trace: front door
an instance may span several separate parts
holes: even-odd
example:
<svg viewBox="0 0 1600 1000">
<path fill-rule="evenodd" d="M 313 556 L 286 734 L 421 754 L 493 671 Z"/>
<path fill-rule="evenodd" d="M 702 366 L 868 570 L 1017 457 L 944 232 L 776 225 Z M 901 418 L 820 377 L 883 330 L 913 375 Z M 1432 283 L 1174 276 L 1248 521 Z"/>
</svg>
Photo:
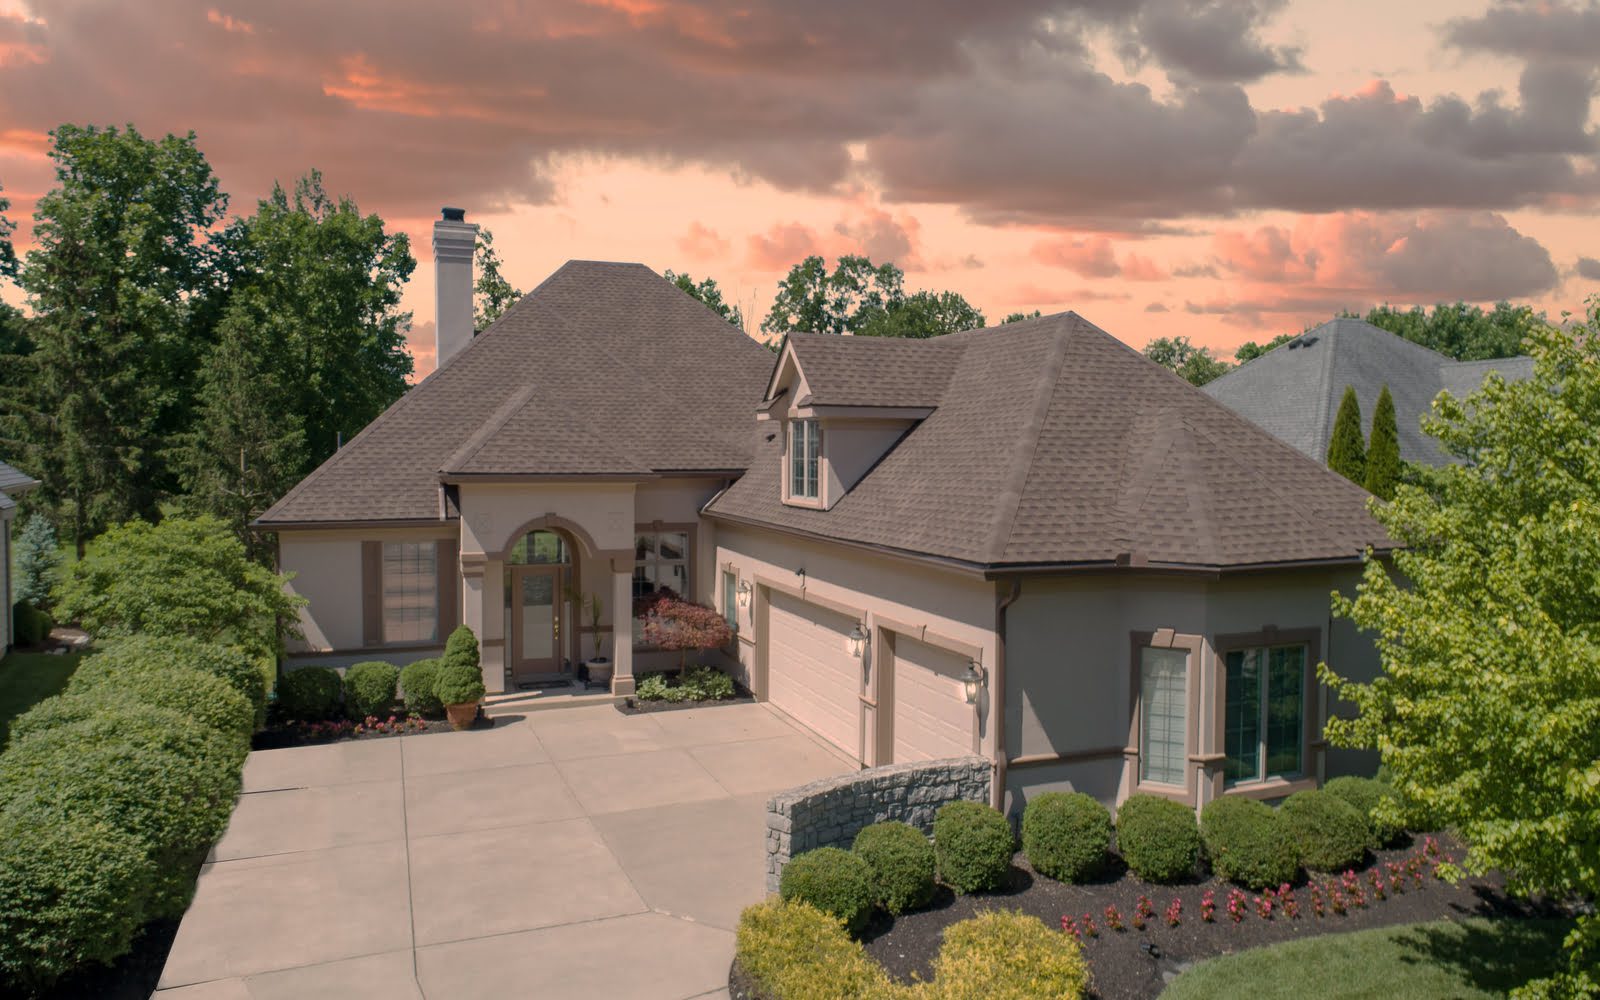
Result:
<svg viewBox="0 0 1600 1000">
<path fill-rule="evenodd" d="M 512 659 L 513 681 L 519 683 L 558 675 L 564 667 L 561 653 L 562 627 L 562 566 L 515 566 L 512 571 Z"/>
</svg>

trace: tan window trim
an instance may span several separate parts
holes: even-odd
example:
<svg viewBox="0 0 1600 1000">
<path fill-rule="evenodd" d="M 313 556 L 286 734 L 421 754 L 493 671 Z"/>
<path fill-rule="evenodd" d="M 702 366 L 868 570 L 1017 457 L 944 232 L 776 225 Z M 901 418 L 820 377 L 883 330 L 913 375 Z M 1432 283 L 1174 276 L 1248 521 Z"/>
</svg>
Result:
<svg viewBox="0 0 1600 1000">
<path fill-rule="evenodd" d="M 1203 636 L 1177 633 L 1173 628 L 1130 632 L 1129 738 L 1125 749 L 1124 797 L 1136 793 L 1165 797 L 1192 806 L 1197 802 L 1199 768 L 1195 761 L 1199 748 L 1202 671 L 1205 640 Z M 1147 781 L 1140 777 L 1142 761 L 1142 652 L 1144 648 L 1183 649 L 1188 653 L 1185 689 L 1185 778 L 1183 786 Z"/>
<path fill-rule="evenodd" d="M 1319 682 L 1316 676 L 1316 663 L 1323 657 L 1322 630 L 1316 627 L 1289 629 L 1266 626 L 1258 632 L 1218 634 L 1213 645 L 1213 668 L 1215 679 L 1215 702 L 1213 707 L 1212 732 L 1217 761 L 1210 773 L 1214 797 L 1231 794 L 1254 798 L 1274 798 L 1317 785 L 1316 743 L 1320 741 L 1321 727 L 1318 709 Z M 1306 645 L 1302 698 L 1301 772 L 1291 776 L 1273 776 L 1229 784 L 1224 776 L 1227 755 L 1224 751 L 1227 692 L 1226 654 L 1234 650 L 1259 646 L 1287 646 Z"/>
</svg>

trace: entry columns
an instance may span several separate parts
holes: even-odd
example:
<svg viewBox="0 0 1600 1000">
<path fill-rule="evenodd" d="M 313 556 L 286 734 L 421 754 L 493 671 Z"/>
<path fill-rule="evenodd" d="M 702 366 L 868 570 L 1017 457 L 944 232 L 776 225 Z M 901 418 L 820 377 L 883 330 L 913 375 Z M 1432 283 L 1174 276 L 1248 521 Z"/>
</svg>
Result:
<svg viewBox="0 0 1600 1000">
<path fill-rule="evenodd" d="M 612 694 L 619 696 L 629 696 L 635 694 L 635 682 L 632 659 L 632 613 L 633 607 L 632 580 L 634 567 L 630 552 L 628 560 L 612 558 L 612 588 L 610 604 L 612 615 L 612 656 L 614 667 L 612 682 Z"/>
</svg>

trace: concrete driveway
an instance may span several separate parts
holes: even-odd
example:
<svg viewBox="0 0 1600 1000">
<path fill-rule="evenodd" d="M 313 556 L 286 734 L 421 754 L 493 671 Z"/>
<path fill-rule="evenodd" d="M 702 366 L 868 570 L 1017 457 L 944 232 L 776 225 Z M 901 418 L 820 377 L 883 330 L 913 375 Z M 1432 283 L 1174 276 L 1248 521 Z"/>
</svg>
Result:
<svg viewBox="0 0 1600 1000">
<path fill-rule="evenodd" d="M 279 998 L 651 998 L 723 997 L 739 911 L 764 895 L 765 801 L 772 792 L 852 769 L 831 749 L 759 704 L 627 716 L 608 706 L 537 711 L 500 720 L 492 730 L 412 736 L 251 753 L 244 771 L 244 794 L 204 869 L 160 981 L 159 1000 L 275 1000 Z"/>
</svg>

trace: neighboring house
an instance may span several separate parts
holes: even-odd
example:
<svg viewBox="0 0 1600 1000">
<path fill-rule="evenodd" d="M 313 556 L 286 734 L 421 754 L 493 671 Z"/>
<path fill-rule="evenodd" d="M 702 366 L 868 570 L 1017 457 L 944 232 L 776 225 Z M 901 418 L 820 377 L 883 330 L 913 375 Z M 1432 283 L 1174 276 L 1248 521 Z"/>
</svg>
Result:
<svg viewBox="0 0 1600 1000">
<path fill-rule="evenodd" d="M 0 605 L 0 650 L 9 649 L 15 642 L 13 617 L 12 574 L 12 525 L 17 511 L 15 497 L 38 486 L 39 482 L 0 460 Z"/>
<path fill-rule="evenodd" d="M 1383 385 L 1388 385 L 1395 405 L 1403 461 L 1439 466 L 1450 460 L 1434 440 L 1423 433 L 1420 422 L 1441 389 L 1462 397 L 1478 389 L 1490 370 L 1514 381 L 1531 377 L 1534 362 L 1528 356 L 1462 363 L 1358 319 L 1341 317 L 1314 328 L 1203 386 L 1203 391 L 1319 462 L 1325 462 L 1337 411 L 1347 385 L 1355 389 L 1363 419 L 1363 434 L 1370 432 L 1372 416 Z"/>
<path fill-rule="evenodd" d="M 1071 313 L 922 341 L 793 334 L 775 356 L 640 264 L 569 262 L 475 339 L 470 308 L 472 227 L 449 215 L 435 227 L 440 367 L 260 518 L 260 527 L 278 532 L 281 565 L 308 602 L 292 664 L 433 656 L 458 620 L 480 635 L 485 685 L 498 693 L 568 676 L 593 639 L 572 592 L 602 596 L 601 642 L 615 662 L 614 693 L 631 693 L 637 671 L 676 661 L 639 645 L 630 602 L 664 585 L 724 611 L 738 632 L 725 661 L 758 696 L 864 765 L 978 753 L 995 759 L 1007 809 L 1042 789 L 1077 787 L 1111 803 L 1139 789 L 1199 805 L 1222 793 L 1274 797 L 1371 763 L 1320 741 L 1329 696 L 1314 678 L 1319 660 L 1360 678 L 1376 674 L 1374 646 L 1329 612 L 1329 591 L 1354 587 L 1364 550 L 1391 544 L 1366 509 L 1366 494 Z"/>
</svg>

